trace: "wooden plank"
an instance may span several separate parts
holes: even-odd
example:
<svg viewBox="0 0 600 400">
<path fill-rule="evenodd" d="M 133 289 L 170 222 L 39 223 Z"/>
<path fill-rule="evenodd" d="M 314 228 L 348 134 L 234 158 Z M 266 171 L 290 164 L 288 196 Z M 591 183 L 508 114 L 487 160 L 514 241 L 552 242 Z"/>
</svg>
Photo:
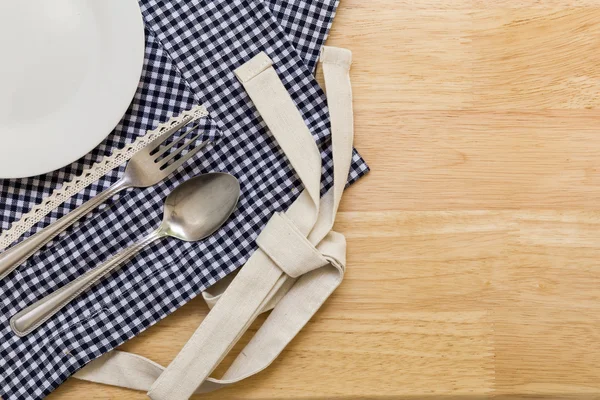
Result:
<svg viewBox="0 0 600 400">
<path fill-rule="evenodd" d="M 435 10 L 421 9 L 407 11 L 401 5 L 365 2 L 368 6 L 342 8 L 336 17 L 329 44 L 347 46 L 352 49 L 354 56 L 352 73 L 355 104 L 358 111 L 366 110 L 374 118 L 382 108 L 386 110 L 452 110 L 468 108 L 473 103 L 472 50 L 469 30 L 472 23 L 471 10 L 465 9 Z"/>
<path fill-rule="evenodd" d="M 597 398 L 600 393 L 600 296 L 598 289 L 600 282 L 600 240 L 600 212 L 520 211 L 512 215 L 518 227 L 518 239 L 507 251 L 507 267 L 495 271 L 494 282 L 496 293 L 493 299 L 495 319 L 496 371 L 496 388 L 499 393 L 511 394 L 552 396 L 559 398 Z"/>
<path fill-rule="evenodd" d="M 538 9 L 488 9 L 471 13 L 473 23 L 471 44 L 473 53 L 473 106 L 478 109 L 503 110 L 565 109 L 586 109 L 597 108 L 600 104 L 600 69 L 596 68 L 600 61 L 600 55 L 596 50 L 600 45 L 600 8 L 581 7 L 568 9 L 560 8 Z"/>
<path fill-rule="evenodd" d="M 600 138 L 598 131 L 600 116 L 593 110 L 562 110 L 510 112 L 457 111 L 453 112 L 403 111 L 379 112 L 374 116 L 361 110 L 358 105 L 357 118 L 357 146 L 362 155 L 370 164 L 372 171 L 366 180 L 349 191 L 341 207 L 345 211 L 376 210 L 459 210 L 535 208 L 546 209 L 594 209 L 598 207 L 600 196 Z"/>
</svg>

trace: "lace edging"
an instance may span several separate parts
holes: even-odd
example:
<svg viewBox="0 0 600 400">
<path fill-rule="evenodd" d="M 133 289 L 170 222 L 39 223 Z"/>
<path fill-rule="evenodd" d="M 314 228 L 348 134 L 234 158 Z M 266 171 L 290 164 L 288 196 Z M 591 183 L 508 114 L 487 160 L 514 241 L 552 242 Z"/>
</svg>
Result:
<svg viewBox="0 0 600 400">
<path fill-rule="evenodd" d="M 137 152 L 170 129 L 185 121 L 186 124 L 209 115 L 208 111 L 202 104 L 171 118 L 169 121 L 158 125 L 158 127 L 137 138 L 134 142 L 126 145 L 122 148 L 114 151 L 111 155 L 104 158 L 83 171 L 80 175 L 65 183 L 59 188 L 55 190 L 39 204 L 34 207 L 11 225 L 11 227 L 0 234 L 0 251 L 4 250 L 56 208 L 73 196 L 114 169 L 131 159 Z"/>
</svg>

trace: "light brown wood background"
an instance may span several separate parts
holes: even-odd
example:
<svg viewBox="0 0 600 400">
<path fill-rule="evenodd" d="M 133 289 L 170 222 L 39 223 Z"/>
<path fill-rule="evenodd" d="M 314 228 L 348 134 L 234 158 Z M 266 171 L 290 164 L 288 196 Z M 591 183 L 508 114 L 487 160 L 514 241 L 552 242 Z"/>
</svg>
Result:
<svg viewBox="0 0 600 400">
<path fill-rule="evenodd" d="M 350 47 L 356 56 L 352 74 L 355 92 L 356 146 L 372 167 L 371 175 L 347 191 L 337 227 L 347 235 L 349 251 L 347 278 L 339 290 L 270 369 L 233 388 L 204 397 L 208 399 L 320 399 L 478 397 L 524 398 L 536 394 L 546 398 L 600 398 L 600 110 L 600 0 L 343 0 L 329 44 Z M 198 299 L 123 347 L 167 365 L 186 341 L 207 311 Z M 140 393 L 69 380 L 50 399 L 145 399 Z"/>
</svg>

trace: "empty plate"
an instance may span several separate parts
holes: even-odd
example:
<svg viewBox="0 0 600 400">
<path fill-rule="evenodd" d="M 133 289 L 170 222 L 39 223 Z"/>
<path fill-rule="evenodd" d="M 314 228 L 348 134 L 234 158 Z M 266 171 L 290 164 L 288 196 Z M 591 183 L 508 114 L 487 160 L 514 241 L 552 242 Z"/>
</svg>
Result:
<svg viewBox="0 0 600 400">
<path fill-rule="evenodd" d="M 117 124 L 129 106 L 138 85 L 143 64 L 145 43 L 143 21 L 137 0 L 2 0 L 0 4 L 0 49 L 2 61 L 0 65 L 0 178 L 16 178 L 42 174 L 65 166 L 86 154 L 101 142 Z"/>
</svg>

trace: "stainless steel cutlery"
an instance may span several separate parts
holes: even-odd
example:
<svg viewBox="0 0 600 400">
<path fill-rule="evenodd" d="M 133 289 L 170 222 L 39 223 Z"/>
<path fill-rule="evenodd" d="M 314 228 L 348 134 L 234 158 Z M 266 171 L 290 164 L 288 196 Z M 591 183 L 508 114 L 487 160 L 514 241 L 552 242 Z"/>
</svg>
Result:
<svg viewBox="0 0 600 400">
<path fill-rule="evenodd" d="M 180 167 L 206 145 L 208 141 L 195 145 L 202 133 L 195 134 L 196 125 L 171 143 L 167 143 L 168 139 L 190 122 L 190 118 L 166 131 L 160 136 L 138 152 L 129 160 L 123 177 L 117 183 L 79 207 L 25 240 L 0 254 L 0 280 L 11 272 L 46 244 L 93 209 L 117 193 L 131 187 L 143 188 L 152 186 L 160 182 Z M 194 137 L 188 138 L 190 132 L 194 132 Z"/>
<path fill-rule="evenodd" d="M 124 250 L 118 255 L 84 274 L 75 280 L 26 308 L 17 314 L 9 321 L 14 332 L 20 336 L 25 336 L 37 328 L 72 300 L 149 244 L 164 237 L 171 237 L 190 242 L 199 241 L 211 235 L 226 222 L 235 209 L 240 195 L 240 186 L 236 178 L 226 173 L 209 173 L 189 180 L 177 187 L 166 199 L 162 224 L 153 232 L 136 244 Z"/>
</svg>

